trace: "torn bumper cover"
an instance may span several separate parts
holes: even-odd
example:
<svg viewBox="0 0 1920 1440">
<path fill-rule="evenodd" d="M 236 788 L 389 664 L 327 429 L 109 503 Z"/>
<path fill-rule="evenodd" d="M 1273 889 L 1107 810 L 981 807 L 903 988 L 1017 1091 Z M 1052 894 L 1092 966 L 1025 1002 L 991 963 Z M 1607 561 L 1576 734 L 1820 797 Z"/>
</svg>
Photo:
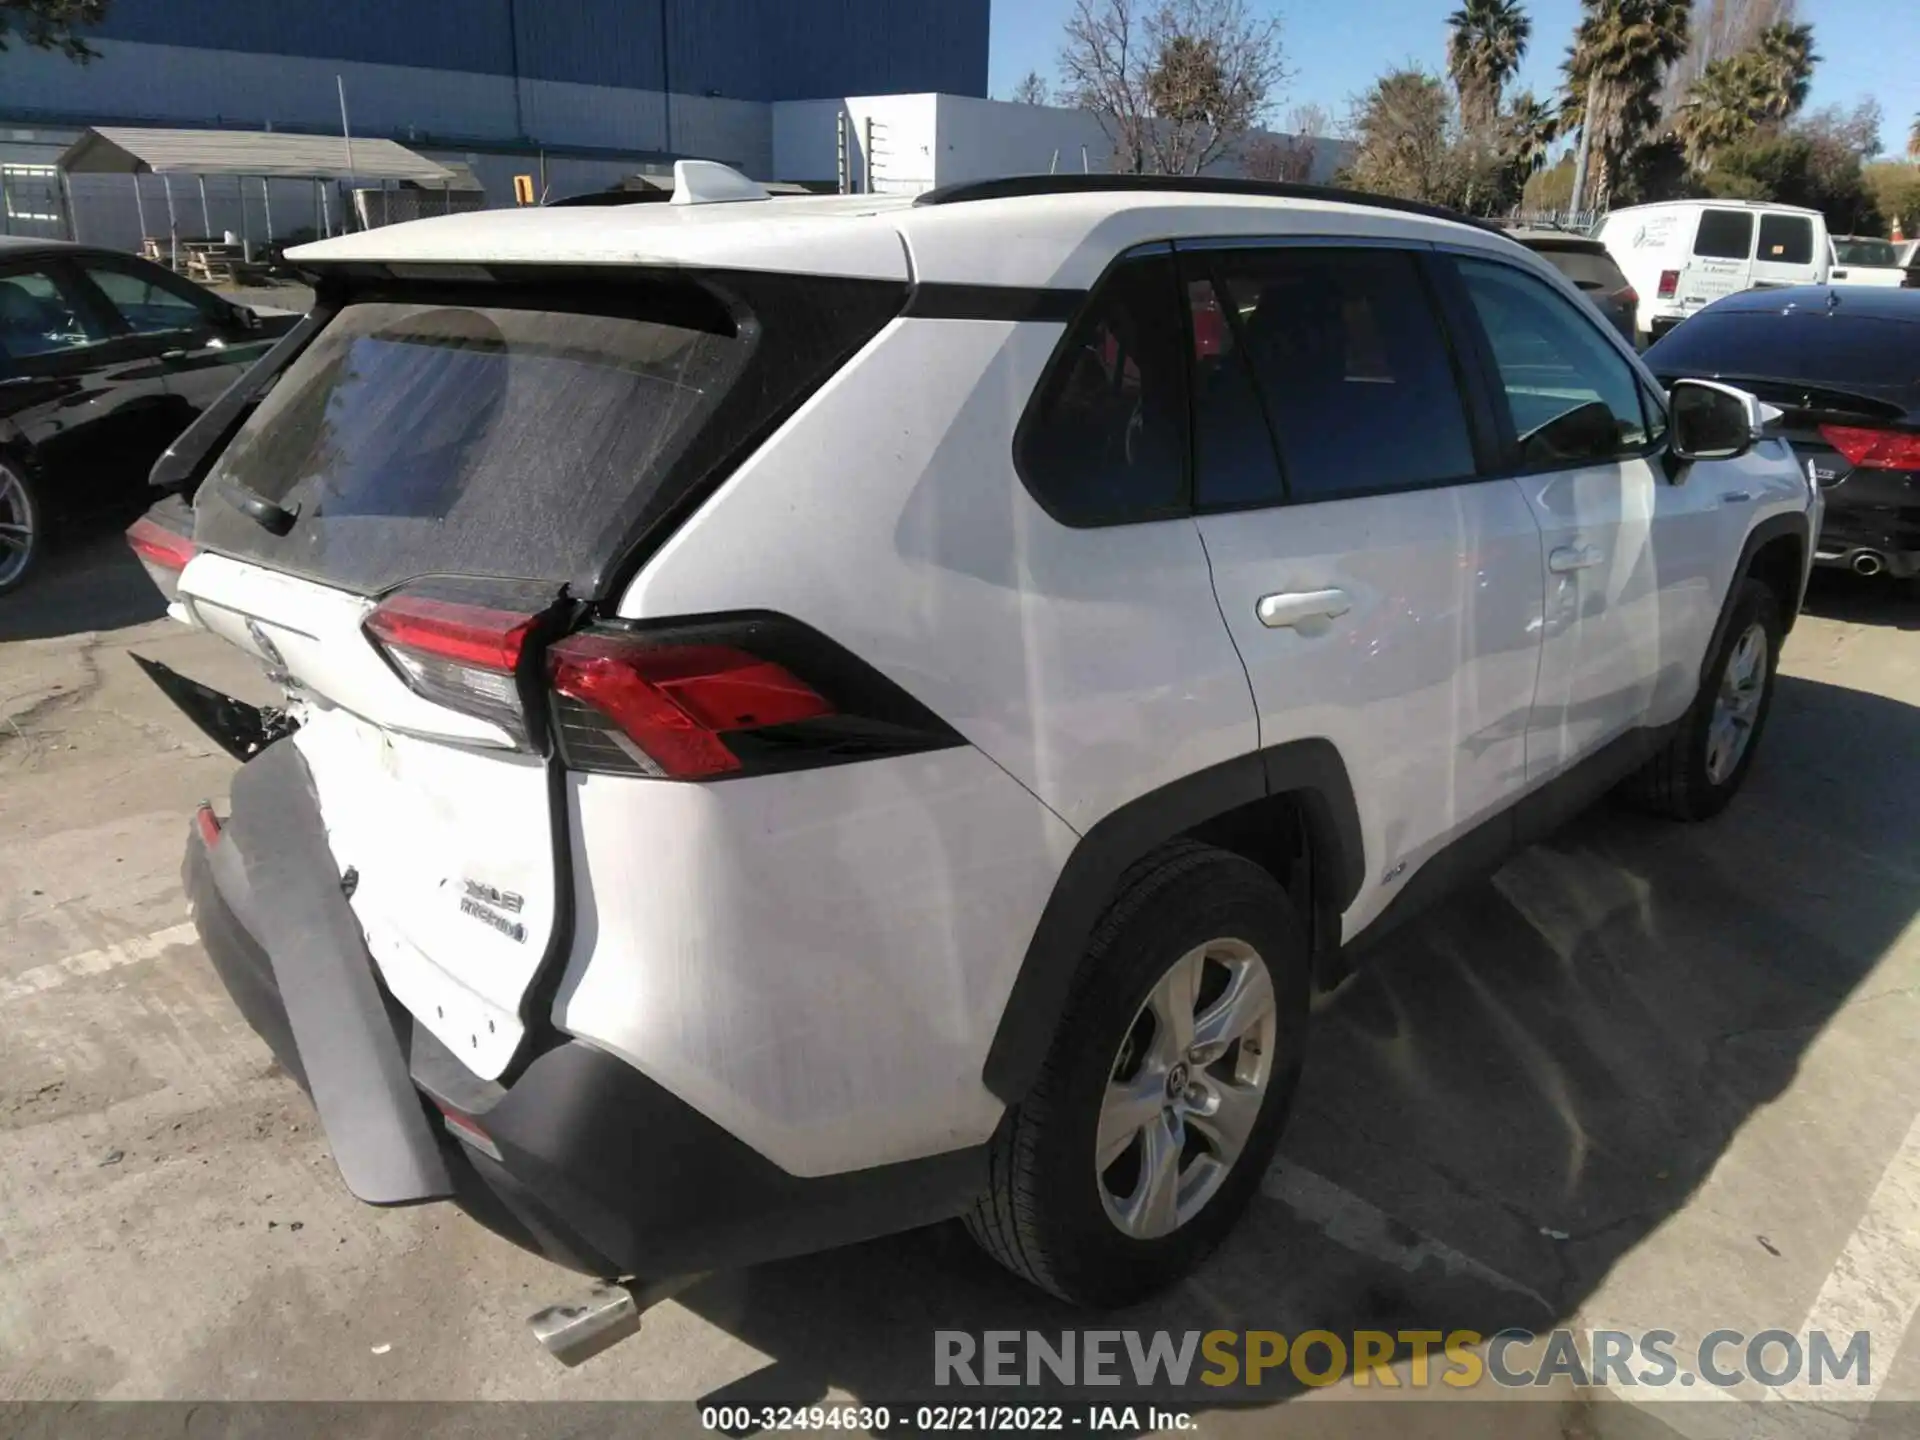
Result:
<svg viewBox="0 0 1920 1440">
<path fill-rule="evenodd" d="M 354 1195 L 376 1205 L 400 1205 L 449 1198 L 489 1229 L 562 1265 L 595 1276 L 658 1276 L 729 1268 L 845 1244 L 957 1215 L 985 1186 L 984 1148 L 840 1175 L 808 1178 L 788 1174 L 617 1057 L 558 1035 L 506 1086 L 474 1078 L 384 990 L 342 888 L 305 762 L 292 742 L 270 744 L 234 777 L 232 818 L 211 842 L 190 826 L 184 876 L 192 913 L 215 969 L 243 1015 L 315 1103 L 343 1178 Z M 458 1138 L 428 1097 L 472 1120 L 482 1144 Z"/>
</svg>

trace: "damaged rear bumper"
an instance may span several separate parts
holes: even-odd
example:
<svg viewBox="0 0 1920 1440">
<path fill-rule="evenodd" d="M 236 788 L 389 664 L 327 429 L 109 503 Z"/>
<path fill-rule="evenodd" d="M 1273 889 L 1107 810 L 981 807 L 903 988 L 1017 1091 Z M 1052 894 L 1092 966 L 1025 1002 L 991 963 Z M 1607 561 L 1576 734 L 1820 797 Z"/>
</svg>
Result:
<svg viewBox="0 0 1920 1440">
<path fill-rule="evenodd" d="M 507 1086 L 477 1079 L 385 991 L 340 884 L 305 763 L 292 742 L 267 745 L 234 779 L 232 816 L 211 842 L 191 826 L 183 878 L 205 948 L 237 1007 L 314 1101 L 348 1189 L 371 1204 L 398 1205 L 448 1198 L 495 1232 L 564 1266 L 595 1276 L 658 1276 L 728 1268 L 837 1246 L 953 1216 L 985 1188 L 984 1148 L 832 1176 L 804 1178 L 788 1174 L 614 1055 L 557 1035 Z"/>
</svg>

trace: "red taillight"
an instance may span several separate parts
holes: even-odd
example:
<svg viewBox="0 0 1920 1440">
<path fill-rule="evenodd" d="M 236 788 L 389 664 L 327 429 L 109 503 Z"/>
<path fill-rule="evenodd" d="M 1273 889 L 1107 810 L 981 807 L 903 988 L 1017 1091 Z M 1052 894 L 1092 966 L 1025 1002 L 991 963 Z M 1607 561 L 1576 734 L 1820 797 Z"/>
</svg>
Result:
<svg viewBox="0 0 1920 1440">
<path fill-rule="evenodd" d="M 1673 298 L 1676 294 L 1680 276 L 1680 270 L 1664 270 L 1660 273 L 1657 290 L 1657 298 L 1664 299 Z"/>
<path fill-rule="evenodd" d="M 741 770 L 743 762 L 725 740 L 728 734 L 802 722 L 835 714 L 834 707 L 820 694 L 781 665 L 732 646 L 713 644 L 664 645 L 631 636 L 587 632 L 556 643 L 546 657 L 552 689 L 611 721 L 632 745 L 619 747 L 643 772 L 676 779 L 698 779 Z"/>
<path fill-rule="evenodd" d="M 1639 297 L 1636 290 L 1629 284 L 1614 292 L 1613 299 L 1620 304 L 1627 307 L 1635 307 L 1639 302 Z"/>
<path fill-rule="evenodd" d="M 185 568 L 197 551 L 190 538 L 173 533 L 149 519 L 142 518 L 129 527 L 125 535 L 130 546 L 143 561 L 177 573 Z"/>
<path fill-rule="evenodd" d="M 441 1113 L 448 1131 L 478 1149 L 484 1154 L 497 1161 L 502 1159 L 501 1153 L 493 1140 L 475 1119 L 453 1108 L 436 1097 L 434 1103 Z"/>
<path fill-rule="evenodd" d="M 410 688 L 427 698 L 500 725 L 519 744 L 526 740 L 526 728 L 514 672 L 535 617 L 522 613 L 417 596 L 396 595 L 381 603 L 366 619 L 364 627 Z"/>
<path fill-rule="evenodd" d="M 195 820 L 198 833 L 204 845 L 211 848 L 217 844 L 222 834 L 222 826 L 210 804 L 203 802 L 196 811 Z"/>
<path fill-rule="evenodd" d="M 175 533 L 143 516 L 127 529 L 126 538 L 130 547 L 168 602 L 177 599 L 179 576 L 197 552 L 190 537 Z"/>
<path fill-rule="evenodd" d="M 1862 468 L 1896 470 L 1920 470 L 1920 433 L 1866 427 L 1827 424 L 1819 426 L 1822 437 L 1854 466 Z"/>
</svg>

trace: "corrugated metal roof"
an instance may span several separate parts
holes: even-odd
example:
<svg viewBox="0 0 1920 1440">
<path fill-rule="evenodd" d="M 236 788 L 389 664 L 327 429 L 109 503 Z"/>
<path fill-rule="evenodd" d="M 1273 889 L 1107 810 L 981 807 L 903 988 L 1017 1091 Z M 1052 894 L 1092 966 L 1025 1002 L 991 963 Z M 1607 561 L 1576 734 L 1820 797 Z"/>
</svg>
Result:
<svg viewBox="0 0 1920 1440">
<path fill-rule="evenodd" d="M 173 173 L 315 179 L 399 180 L 440 186 L 454 177 L 448 169 L 389 139 L 354 139 L 351 168 L 342 138 L 259 131 L 105 128 L 88 130 L 63 153 L 59 164 L 70 173 Z"/>
</svg>

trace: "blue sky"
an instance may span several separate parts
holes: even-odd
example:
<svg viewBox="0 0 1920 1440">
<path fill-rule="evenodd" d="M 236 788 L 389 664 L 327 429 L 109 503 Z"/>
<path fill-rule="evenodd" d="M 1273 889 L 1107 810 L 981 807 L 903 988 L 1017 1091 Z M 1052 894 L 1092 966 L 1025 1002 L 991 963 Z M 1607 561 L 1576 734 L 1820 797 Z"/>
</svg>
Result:
<svg viewBox="0 0 1920 1440">
<path fill-rule="evenodd" d="M 1255 9 L 1279 12 L 1293 78 L 1279 106 L 1278 119 L 1294 104 L 1315 102 L 1344 118 L 1351 97 L 1363 91 L 1383 70 L 1410 62 L 1439 71 L 1444 64 L 1445 20 L 1459 0 L 1249 0 Z M 1799 18 L 1813 24 L 1821 63 L 1816 70 L 1809 108 L 1838 104 L 1849 107 L 1865 96 L 1877 97 L 1884 109 L 1883 146 L 1896 152 L 1903 147 L 1907 126 L 1920 107 L 1920 8 L 1904 0 L 1800 0 Z M 993 0 L 990 93 L 1003 97 L 1030 68 L 1051 79 L 1062 26 L 1072 0 Z M 1517 82 L 1542 94 L 1552 90 L 1579 11 L 1577 0 L 1529 0 L 1534 37 Z"/>
</svg>

